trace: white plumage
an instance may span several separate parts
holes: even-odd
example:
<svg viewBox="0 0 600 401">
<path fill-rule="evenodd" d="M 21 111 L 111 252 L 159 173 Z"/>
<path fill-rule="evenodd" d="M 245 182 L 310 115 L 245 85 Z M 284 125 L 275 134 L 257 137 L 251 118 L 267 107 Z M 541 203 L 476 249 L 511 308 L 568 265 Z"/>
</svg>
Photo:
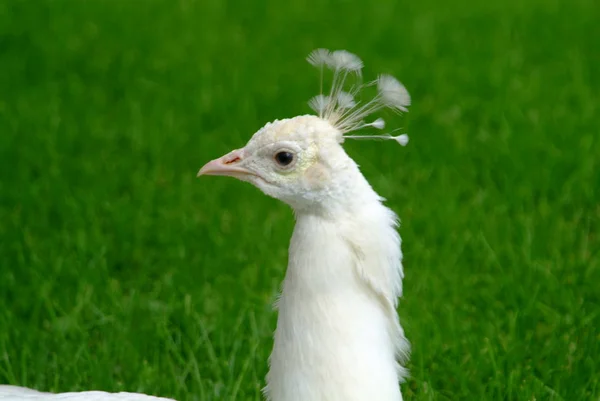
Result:
<svg viewBox="0 0 600 401">
<path fill-rule="evenodd" d="M 56 394 L 41 392 L 26 388 L 14 386 L 3 386 L 0 386 L 0 401 L 24 401 L 28 400 L 35 401 L 174 401 L 170 399 L 140 394 L 124 392 L 116 393 L 110 393 L 99 391 L 71 392 Z"/>
<path fill-rule="evenodd" d="M 295 211 L 296 223 L 290 245 L 288 265 L 280 298 L 277 303 L 279 314 L 265 390 L 266 399 L 274 401 L 402 401 L 400 385 L 407 373 L 403 366 L 410 349 L 396 314 L 397 301 L 402 292 L 403 269 L 396 215 L 385 206 L 341 145 L 345 138 L 394 139 L 405 146 L 407 135 L 347 135 L 347 133 L 369 127 L 379 129 L 385 127 L 382 118 L 366 124 L 362 119 L 384 107 L 399 111 L 407 111 L 411 99 L 404 86 L 391 76 L 383 75 L 375 82 L 367 85 L 377 84 L 378 93 L 371 101 L 364 103 L 354 100 L 364 85 L 356 84 L 346 91 L 344 87 L 347 76 L 361 77 L 362 60 L 349 52 L 318 49 L 307 58 L 309 62 L 320 69 L 329 68 L 335 72 L 330 95 L 319 94 L 310 103 L 319 116 L 300 116 L 268 123 L 256 133 L 246 145 L 206 164 L 197 175 L 226 175 L 250 182 L 266 194 L 287 203 Z M 0 386 L 0 400 L 146 400 L 159 398 L 127 393 L 112 394 L 97 392 L 50 394 L 9 386 Z"/>
</svg>

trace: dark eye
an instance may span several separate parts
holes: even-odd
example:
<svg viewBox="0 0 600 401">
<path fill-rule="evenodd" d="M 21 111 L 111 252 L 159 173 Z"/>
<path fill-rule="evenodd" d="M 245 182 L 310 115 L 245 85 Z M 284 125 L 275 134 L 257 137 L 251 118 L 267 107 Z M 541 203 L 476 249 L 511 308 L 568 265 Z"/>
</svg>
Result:
<svg viewBox="0 0 600 401">
<path fill-rule="evenodd" d="M 285 151 L 281 151 L 275 154 L 275 159 L 279 165 L 284 166 L 286 166 L 290 164 L 294 160 L 294 156 L 291 152 Z"/>
</svg>

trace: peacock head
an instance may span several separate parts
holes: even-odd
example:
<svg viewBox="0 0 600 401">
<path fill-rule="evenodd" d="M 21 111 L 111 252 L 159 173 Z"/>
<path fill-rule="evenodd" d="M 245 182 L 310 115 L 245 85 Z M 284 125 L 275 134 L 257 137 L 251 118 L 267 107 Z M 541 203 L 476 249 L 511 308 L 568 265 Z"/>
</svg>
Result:
<svg viewBox="0 0 600 401">
<path fill-rule="evenodd" d="M 365 122 L 365 118 L 381 109 L 388 108 L 399 113 L 408 111 L 410 97 L 404 86 L 391 75 L 380 75 L 376 81 L 361 84 L 362 61 L 355 55 L 343 50 L 331 52 L 324 49 L 316 49 L 306 59 L 321 71 L 321 88 L 324 68 L 333 70 L 333 79 L 329 94 L 320 93 L 308 102 L 317 115 L 304 115 L 269 123 L 256 132 L 245 146 L 208 163 L 199 170 L 198 175 L 220 175 L 234 177 L 251 183 L 268 195 L 283 201 L 296 209 L 310 207 L 332 200 L 353 185 L 353 181 L 359 173 L 355 162 L 345 153 L 342 144 L 346 138 L 393 140 L 404 146 L 409 141 L 406 134 L 395 136 L 390 134 L 376 135 L 349 135 L 349 133 L 367 128 L 384 129 L 384 120 L 379 118 L 371 122 Z M 377 87 L 377 94 L 367 102 L 355 101 L 356 96 L 365 88 L 372 86 Z M 356 77 L 356 83 L 345 91 L 345 86 L 348 76 Z"/>
</svg>

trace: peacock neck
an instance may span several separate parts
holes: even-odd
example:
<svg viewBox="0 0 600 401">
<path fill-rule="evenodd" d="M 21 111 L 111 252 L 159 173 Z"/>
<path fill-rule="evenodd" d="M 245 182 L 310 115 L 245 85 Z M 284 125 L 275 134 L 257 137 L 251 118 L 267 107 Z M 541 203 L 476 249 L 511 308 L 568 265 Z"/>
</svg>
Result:
<svg viewBox="0 0 600 401">
<path fill-rule="evenodd" d="M 266 388 L 267 398 L 272 401 L 372 401 L 398 401 L 402 399 L 398 384 L 404 371 L 398 364 L 396 357 L 409 351 L 395 312 L 396 300 L 400 294 L 402 273 L 399 237 L 395 228 L 395 215 L 383 206 L 375 194 L 370 202 L 359 199 L 356 206 L 335 215 L 297 211 L 296 224 L 290 245 L 288 266 L 280 299 L 277 304 L 279 312 Z"/>
</svg>

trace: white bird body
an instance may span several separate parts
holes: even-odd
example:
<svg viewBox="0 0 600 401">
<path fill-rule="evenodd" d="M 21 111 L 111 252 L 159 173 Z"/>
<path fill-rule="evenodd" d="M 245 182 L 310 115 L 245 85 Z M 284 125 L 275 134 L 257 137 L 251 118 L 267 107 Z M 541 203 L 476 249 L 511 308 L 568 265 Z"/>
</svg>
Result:
<svg viewBox="0 0 600 401">
<path fill-rule="evenodd" d="M 99 391 L 69 392 L 56 394 L 36 391 L 28 388 L 6 385 L 0 385 L 0 401 L 25 401 L 29 400 L 34 401 L 175 401 L 170 399 L 135 393 L 122 392 L 116 393 L 110 393 Z"/>
<path fill-rule="evenodd" d="M 249 182 L 265 193 L 290 205 L 296 214 L 296 223 L 289 250 L 288 266 L 280 298 L 277 303 L 279 313 L 265 392 L 268 401 L 402 401 L 399 383 L 405 379 L 407 373 L 403 365 L 408 356 L 409 347 L 396 312 L 397 300 L 401 296 L 403 277 L 401 243 L 397 230 L 397 217 L 382 201 L 341 146 L 346 138 L 392 139 L 405 146 L 408 136 L 375 135 L 359 136 L 346 134 L 365 128 L 384 129 L 382 118 L 366 124 L 363 118 L 385 107 L 398 112 L 406 111 L 411 99 L 404 86 L 391 76 L 381 75 L 377 81 L 378 95 L 366 104 L 353 100 L 362 86 L 353 86 L 350 93 L 343 88 L 346 77 L 353 74 L 359 77 L 363 62 L 352 53 L 319 49 L 309 56 L 308 61 L 322 70 L 326 67 L 335 70 L 330 95 L 319 94 L 309 102 L 319 116 L 305 115 L 269 123 L 255 133 L 246 145 L 206 164 L 197 175 L 225 175 Z M 51 394 L 8 386 L 0 386 L 0 401 L 42 400 L 99 401 L 167 399 L 128 393 L 114 394 L 99 392 Z"/>
</svg>

